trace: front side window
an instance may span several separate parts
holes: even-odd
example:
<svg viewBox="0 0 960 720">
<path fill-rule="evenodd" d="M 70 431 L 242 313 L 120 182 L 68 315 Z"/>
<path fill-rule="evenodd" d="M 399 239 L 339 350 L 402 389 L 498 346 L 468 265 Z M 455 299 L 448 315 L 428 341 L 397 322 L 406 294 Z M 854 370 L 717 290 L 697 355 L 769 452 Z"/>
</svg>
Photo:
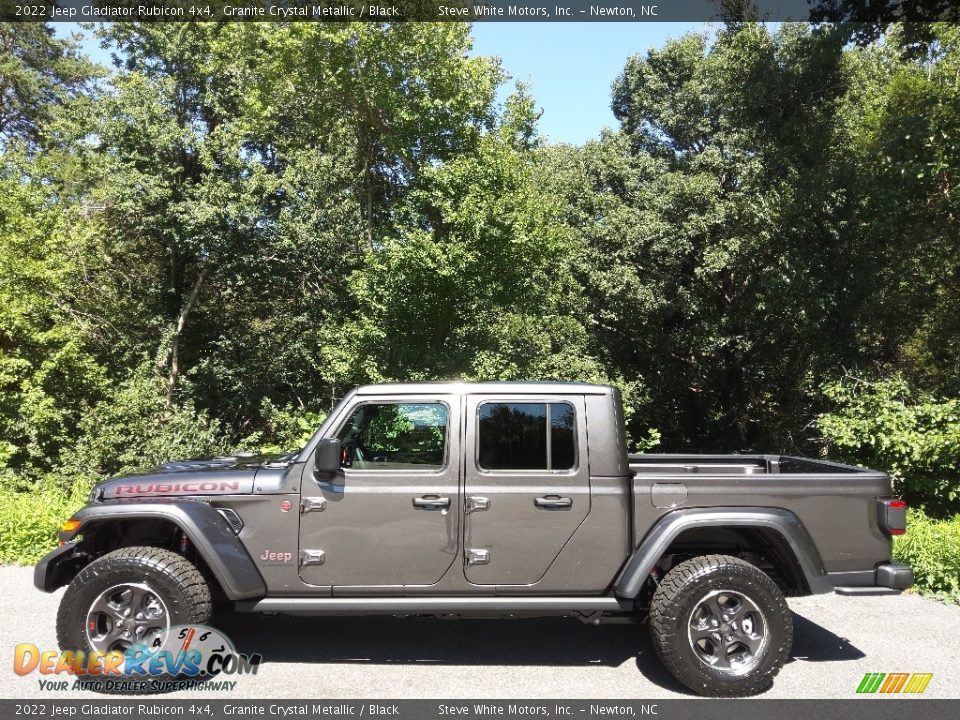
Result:
<svg viewBox="0 0 960 720">
<path fill-rule="evenodd" d="M 576 465 L 575 410 L 569 403 L 540 403 L 519 402 L 515 403 L 483 403 L 478 410 L 478 466 L 488 470 L 570 470 Z"/>
<path fill-rule="evenodd" d="M 443 403 L 368 403 L 358 406 L 338 435 L 344 453 L 345 467 L 356 469 L 379 470 L 439 470 L 445 465 L 448 418 L 448 409 Z"/>
</svg>

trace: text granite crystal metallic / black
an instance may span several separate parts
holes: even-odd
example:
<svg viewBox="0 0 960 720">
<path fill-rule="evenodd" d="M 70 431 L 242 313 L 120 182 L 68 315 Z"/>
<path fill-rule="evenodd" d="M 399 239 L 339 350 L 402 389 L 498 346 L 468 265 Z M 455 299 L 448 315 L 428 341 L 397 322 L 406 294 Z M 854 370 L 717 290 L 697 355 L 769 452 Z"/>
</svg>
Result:
<svg viewBox="0 0 960 720">
<path fill-rule="evenodd" d="M 186 603 L 178 588 L 224 598 L 241 611 L 299 614 L 376 614 L 470 616 L 571 616 L 590 623 L 649 621 L 654 646 L 669 671 L 695 692 L 716 696 L 750 695 L 767 689 L 791 652 L 793 628 L 785 597 L 834 592 L 853 594 L 895 593 L 913 585 L 911 569 L 891 561 L 891 537 L 905 530 L 905 503 L 891 496 L 891 479 L 884 473 L 814 459 L 769 455 L 628 455 L 619 392 L 608 386 L 571 383 L 424 383 L 363 386 L 348 392 L 302 450 L 277 457 L 240 456 L 170 463 L 149 472 L 103 482 L 92 491 L 89 503 L 64 525 L 60 545 L 36 566 L 35 586 L 48 592 L 68 584 L 56 625 L 63 650 L 122 650 L 136 639 L 120 624 L 85 633 L 89 597 L 102 595 L 105 583 L 137 585 L 167 611 L 166 625 L 208 622 L 209 603 Z"/>
</svg>

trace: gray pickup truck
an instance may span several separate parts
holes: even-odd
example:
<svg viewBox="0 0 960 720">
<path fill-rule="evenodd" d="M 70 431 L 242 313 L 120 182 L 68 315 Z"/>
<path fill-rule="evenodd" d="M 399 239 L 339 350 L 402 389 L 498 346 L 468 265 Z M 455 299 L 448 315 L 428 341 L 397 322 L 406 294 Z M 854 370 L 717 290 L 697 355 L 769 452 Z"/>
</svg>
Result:
<svg viewBox="0 0 960 720">
<path fill-rule="evenodd" d="M 910 568 L 891 562 L 891 537 L 905 530 L 905 504 L 891 496 L 891 480 L 881 472 L 804 458 L 768 455 L 628 455 L 620 396 L 612 386 L 568 383 L 424 383 L 363 386 L 349 392 L 300 451 L 274 458 L 243 456 L 170 463 L 152 471 L 101 483 L 60 532 L 60 545 L 37 565 L 34 584 L 47 593 L 68 584 L 56 621 L 61 648 L 89 652 L 121 649 L 174 624 L 207 623 L 216 597 L 242 611 L 320 615 L 570 616 L 592 623 L 649 619 L 654 648 L 675 678 L 697 693 L 716 696 L 745 696 L 768 688 L 792 650 L 792 617 L 784 597 L 833 592 L 878 593 L 902 591 L 914 582 Z"/>
</svg>

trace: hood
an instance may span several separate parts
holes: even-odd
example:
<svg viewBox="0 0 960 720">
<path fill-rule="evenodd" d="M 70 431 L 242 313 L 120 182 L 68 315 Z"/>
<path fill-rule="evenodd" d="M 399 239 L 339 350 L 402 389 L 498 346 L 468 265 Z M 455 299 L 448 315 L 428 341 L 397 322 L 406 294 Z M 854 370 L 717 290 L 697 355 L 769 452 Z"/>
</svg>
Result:
<svg viewBox="0 0 960 720">
<path fill-rule="evenodd" d="M 200 496 L 249 494 L 253 493 L 254 477 L 261 468 L 286 465 L 291 455 L 271 456 L 237 454 L 239 455 L 200 460 L 188 460 L 171 462 L 147 471 L 109 480 L 95 486 L 90 499 L 103 500 L 143 497 L 174 496 Z"/>
</svg>

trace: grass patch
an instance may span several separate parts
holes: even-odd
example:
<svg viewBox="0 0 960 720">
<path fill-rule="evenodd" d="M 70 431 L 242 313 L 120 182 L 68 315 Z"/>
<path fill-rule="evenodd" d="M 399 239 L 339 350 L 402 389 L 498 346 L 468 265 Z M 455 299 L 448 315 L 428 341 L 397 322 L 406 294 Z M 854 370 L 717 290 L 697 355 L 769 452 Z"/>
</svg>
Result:
<svg viewBox="0 0 960 720">
<path fill-rule="evenodd" d="M 911 509 L 908 516 L 908 527 L 906 535 L 894 539 L 894 559 L 912 566 L 916 581 L 915 590 L 921 594 L 933 596 L 946 602 L 960 603 L 960 514 L 946 520 L 935 520 L 925 515 L 922 511 Z"/>
</svg>

